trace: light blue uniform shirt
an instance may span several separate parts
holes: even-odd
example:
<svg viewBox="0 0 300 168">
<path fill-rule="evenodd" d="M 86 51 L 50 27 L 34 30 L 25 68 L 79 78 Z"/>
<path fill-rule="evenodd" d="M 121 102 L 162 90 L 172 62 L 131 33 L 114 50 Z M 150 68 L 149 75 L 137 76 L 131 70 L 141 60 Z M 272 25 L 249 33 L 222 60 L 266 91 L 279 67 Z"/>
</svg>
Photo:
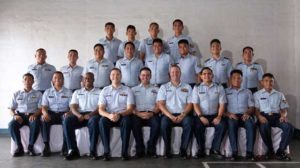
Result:
<svg viewBox="0 0 300 168">
<path fill-rule="evenodd" d="M 124 47 L 125 45 L 128 41 L 127 40 L 123 42 L 119 45 L 118 52 L 118 56 L 120 57 L 124 57 Z M 140 58 L 139 57 L 139 53 L 138 49 L 140 45 L 140 41 L 136 40 L 134 40 L 134 43 L 133 41 L 135 48 L 135 52 L 134 57 Z"/>
<path fill-rule="evenodd" d="M 164 84 L 170 81 L 169 76 L 170 75 L 168 75 L 171 64 L 174 64 L 174 61 L 170 55 L 163 53 L 161 53 L 161 55 L 157 57 L 153 54 L 152 56 L 146 58 L 145 61 L 145 67 L 147 67 L 151 69 L 151 78 L 150 83 L 153 84 Z"/>
<path fill-rule="evenodd" d="M 119 45 L 120 45 L 122 41 L 114 37 L 113 38 L 111 41 L 107 40 L 106 36 L 105 38 L 101 38 L 99 41 L 99 43 L 103 45 L 105 53 L 104 54 L 104 58 L 108 59 L 109 60 L 113 63 L 117 63 L 116 62 L 118 58 L 117 55 L 118 57 L 118 53 Z"/>
<path fill-rule="evenodd" d="M 106 86 L 110 85 L 110 78 L 109 78 L 111 70 L 114 68 L 114 65 L 108 60 L 104 58 L 100 61 L 100 63 L 93 59 L 89 61 L 88 62 L 84 69 L 82 73 L 82 76 L 86 76 L 84 75 L 88 72 L 90 72 L 94 74 L 94 87 L 97 87 L 102 88 Z"/>
<path fill-rule="evenodd" d="M 227 111 L 236 114 L 244 114 L 250 107 L 254 107 L 254 99 L 252 94 L 250 90 L 242 88 L 238 89 L 238 90 L 231 87 L 230 88 L 226 88 L 225 90 L 227 101 Z"/>
<path fill-rule="evenodd" d="M 70 104 L 78 104 L 79 106 L 78 110 L 80 113 L 91 112 L 95 111 L 98 107 L 98 103 L 99 97 L 101 90 L 97 88 L 93 88 L 93 89 L 89 91 L 84 88 L 82 88 L 77 90 L 73 93 L 72 98 Z"/>
<path fill-rule="evenodd" d="M 69 111 L 69 104 L 71 100 L 72 96 L 72 91 L 69 90 L 64 87 L 60 90 L 58 91 L 53 87 L 51 87 L 44 92 L 41 105 L 43 106 L 47 106 L 48 108 L 48 110 L 55 112 L 65 112 Z"/>
<path fill-rule="evenodd" d="M 289 106 L 285 97 L 282 93 L 273 89 L 270 93 L 265 90 L 266 89 L 262 89 L 260 90 L 254 94 L 255 106 L 256 108 L 260 110 L 260 112 L 269 113 L 280 113 L 280 110 L 283 109 L 287 109 Z"/>
<path fill-rule="evenodd" d="M 207 59 L 204 64 L 205 67 L 208 67 L 212 69 L 214 75 L 213 82 L 217 83 L 218 84 L 222 84 L 227 83 L 230 76 L 230 72 L 232 71 L 232 66 L 231 62 L 228 58 L 221 56 L 218 60 L 211 58 Z"/>
<path fill-rule="evenodd" d="M 14 110 L 15 110 L 21 113 L 33 113 L 37 112 L 38 109 L 41 108 L 42 93 L 38 91 L 34 90 L 27 92 L 23 90 L 16 91 L 13 95 L 12 99 L 8 108 Z"/>
<path fill-rule="evenodd" d="M 61 67 L 60 71 L 63 73 L 64 79 L 64 87 L 71 90 L 80 89 L 81 87 L 81 83 L 82 77 L 83 67 L 76 65 L 76 66 L 72 68 L 70 65 L 66 65 L 66 66 Z"/>
<path fill-rule="evenodd" d="M 51 83 L 52 77 L 54 73 L 56 70 L 56 68 L 52 65 L 45 63 L 43 65 L 37 64 L 33 64 L 28 67 L 28 72 L 34 76 L 34 80 L 33 89 L 38 90 L 44 91 L 45 90 L 51 87 Z"/>
<path fill-rule="evenodd" d="M 112 85 L 105 87 L 100 93 L 98 105 L 105 105 L 107 113 L 118 113 L 122 112 L 126 110 L 128 105 L 134 105 L 134 97 L 132 91 L 129 87 L 122 85 L 121 86 L 117 88 L 113 88 Z"/>
<path fill-rule="evenodd" d="M 174 114 L 178 114 L 182 113 L 184 109 L 188 103 L 192 103 L 191 99 L 192 89 L 190 85 L 185 83 L 180 83 L 178 87 L 176 87 L 170 82 L 168 82 L 168 83 L 161 86 L 158 93 L 157 100 L 158 101 L 165 101 L 166 107 L 170 113 Z"/>
<path fill-rule="evenodd" d="M 139 79 L 138 78 L 140 69 L 143 68 L 143 62 L 138 58 L 134 57 L 129 60 L 127 57 L 125 57 L 117 61 L 116 65 L 117 66 L 115 67 L 120 69 L 122 73 L 122 77 L 121 82 L 125 84 L 127 86 L 132 87 L 138 85 L 139 81 Z"/>
<path fill-rule="evenodd" d="M 203 83 L 202 82 L 199 86 L 195 86 L 193 90 L 192 97 L 192 102 L 195 104 L 199 104 L 201 111 L 203 115 L 214 115 L 218 113 L 219 104 L 224 104 L 227 102 L 225 92 L 223 86 L 215 83 L 213 83 L 209 86 L 207 86 Z"/>
<path fill-rule="evenodd" d="M 195 56 L 188 54 L 188 55 L 184 57 L 180 57 L 179 61 L 178 62 L 178 66 L 180 67 L 181 71 L 181 81 L 185 83 L 192 84 L 192 83 L 196 83 L 197 80 L 196 79 L 197 74 L 201 71 L 201 67 L 198 65 L 200 64 L 199 59 Z"/>
<path fill-rule="evenodd" d="M 153 54 L 153 39 L 150 37 L 147 38 L 140 42 L 141 43 L 138 50 L 139 50 L 139 52 L 145 53 L 145 58 L 147 58 L 153 56 L 154 52 Z M 170 49 L 168 43 L 163 40 L 163 51 L 161 51 L 167 54 L 171 53 L 170 52 Z"/>
<path fill-rule="evenodd" d="M 241 70 L 243 74 L 243 78 L 242 87 L 245 88 L 257 88 L 259 84 L 259 83 L 262 79 L 262 77 L 264 73 L 262 68 L 260 64 L 256 63 L 255 63 L 248 65 L 244 63 L 241 62 L 236 65 L 236 69 L 237 69 Z"/>
<path fill-rule="evenodd" d="M 146 87 L 141 84 L 139 84 L 139 85 L 132 88 L 132 92 L 133 92 L 135 98 L 135 102 L 136 108 L 138 111 L 153 111 L 155 107 L 156 103 L 156 100 L 159 88 L 152 85 L 151 84 Z"/>
<path fill-rule="evenodd" d="M 175 62 L 178 62 L 181 56 L 179 52 L 178 42 L 183 39 L 187 40 L 189 43 L 189 47 L 190 53 L 194 53 L 196 50 L 193 44 L 192 40 L 190 36 L 184 35 L 183 34 L 177 37 L 173 36 L 167 40 L 170 50 L 170 54 L 173 58 Z"/>
</svg>

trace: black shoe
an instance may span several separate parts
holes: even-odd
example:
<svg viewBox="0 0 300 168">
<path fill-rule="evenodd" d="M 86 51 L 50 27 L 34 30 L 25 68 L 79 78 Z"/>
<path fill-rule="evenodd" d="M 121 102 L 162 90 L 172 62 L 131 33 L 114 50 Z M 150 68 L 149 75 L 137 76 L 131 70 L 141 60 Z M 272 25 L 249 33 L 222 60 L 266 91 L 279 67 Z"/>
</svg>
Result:
<svg viewBox="0 0 300 168">
<path fill-rule="evenodd" d="M 137 153 L 135 153 L 137 154 L 133 157 L 137 159 L 142 158 L 145 156 L 145 153 L 141 152 Z"/>
<path fill-rule="evenodd" d="M 255 160 L 252 152 L 247 152 L 246 156 L 246 160 L 249 160 L 254 161 Z"/>
<path fill-rule="evenodd" d="M 185 150 L 181 150 L 179 154 L 179 155 L 183 160 L 187 160 L 188 159 L 187 152 Z"/>
<path fill-rule="evenodd" d="M 206 155 L 204 151 L 200 150 L 198 150 L 198 151 L 194 157 L 196 159 L 204 158 Z"/>
<path fill-rule="evenodd" d="M 152 152 L 148 151 L 147 154 L 148 157 L 157 158 L 158 158 L 158 154 L 157 156 L 156 152 Z"/>
<path fill-rule="evenodd" d="M 35 154 L 34 149 L 29 147 L 28 150 L 28 155 L 31 156 L 36 156 L 36 152 Z"/>
<path fill-rule="evenodd" d="M 101 160 L 106 161 L 110 161 L 110 155 L 108 154 L 104 154 L 103 157 L 103 159 Z"/>
<path fill-rule="evenodd" d="M 173 157 L 171 153 L 167 152 L 164 156 L 165 159 L 172 159 L 172 157 Z"/>
<path fill-rule="evenodd" d="M 69 152 L 65 157 L 64 159 L 67 160 L 73 160 L 79 158 L 80 156 L 79 152 L 72 150 L 70 151 Z"/>
<path fill-rule="evenodd" d="M 51 155 L 50 147 L 46 145 L 44 149 L 41 154 L 42 157 L 47 157 Z"/>
<path fill-rule="evenodd" d="M 230 160 L 233 161 L 234 161 L 238 160 L 238 156 L 237 152 L 233 152 L 231 157 Z"/>
<path fill-rule="evenodd" d="M 122 161 L 126 161 L 129 160 L 129 156 L 127 155 L 122 155 L 121 159 Z"/>
<path fill-rule="evenodd" d="M 89 155 L 90 159 L 93 160 L 98 160 L 98 158 L 96 154 L 94 153 L 96 152 L 91 152 Z"/>
<path fill-rule="evenodd" d="M 287 161 L 291 161 L 291 158 L 286 152 L 282 151 L 281 152 L 277 152 L 276 155 L 276 159 L 278 160 Z"/>
<path fill-rule="evenodd" d="M 212 150 L 210 150 L 210 155 L 218 159 L 223 159 L 224 158 L 222 154 L 221 155 L 220 151 Z"/>
<path fill-rule="evenodd" d="M 268 151 L 266 155 L 265 156 L 265 160 L 272 160 L 276 159 L 276 155 L 275 155 L 274 151 Z"/>
<path fill-rule="evenodd" d="M 13 156 L 14 157 L 19 157 L 24 155 L 24 149 L 23 148 L 19 148 L 19 147 L 14 151 Z"/>
</svg>

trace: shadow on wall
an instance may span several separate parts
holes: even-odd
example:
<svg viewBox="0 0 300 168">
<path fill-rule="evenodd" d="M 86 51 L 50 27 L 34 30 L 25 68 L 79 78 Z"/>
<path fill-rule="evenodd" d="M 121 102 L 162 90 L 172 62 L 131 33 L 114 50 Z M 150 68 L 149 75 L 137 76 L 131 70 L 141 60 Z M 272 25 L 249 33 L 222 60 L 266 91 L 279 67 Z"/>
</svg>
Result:
<svg viewBox="0 0 300 168">
<path fill-rule="evenodd" d="M 226 57 L 232 62 L 233 62 L 233 57 L 232 52 L 228 50 L 224 50 L 223 52 L 222 50 L 221 56 Z M 235 67 L 235 65 L 232 66 Z"/>
<path fill-rule="evenodd" d="M 192 39 L 193 44 L 192 44 L 194 47 L 196 52 L 195 53 L 195 57 L 196 55 L 199 59 L 199 61 L 202 57 L 201 50 L 200 52 L 199 45 L 198 44 L 194 42 L 194 39 Z M 189 35 L 191 37 L 189 34 L 189 30 L 188 26 L 184 26 L 183 34 L 185 35 Z"/>
</svg>

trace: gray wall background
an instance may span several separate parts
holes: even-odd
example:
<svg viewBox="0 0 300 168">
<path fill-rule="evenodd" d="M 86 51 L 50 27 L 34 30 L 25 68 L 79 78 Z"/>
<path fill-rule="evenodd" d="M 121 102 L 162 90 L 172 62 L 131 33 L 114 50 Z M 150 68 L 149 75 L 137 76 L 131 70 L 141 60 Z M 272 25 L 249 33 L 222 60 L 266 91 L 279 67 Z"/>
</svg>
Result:
<svg viewBox="0 0 300 168">
<path fill-rule="evenodd" d="M 276 78 L 276 88 L 285 93 L 290 105 L 289 119 L 296 127 L 300 129 L 300 88 L 296 86 L 300 85 L 300 69 L 298 65 L 300 61 L 300 2 L 296 0 L 187 0 L 146 0 L 103 0 L 99 1 L 85 0 L 63 0 L 59 1 L 39 0 L 0 0 L 0 71 L 2 75 L 0 83 L 0 128 L 7 128 L 7 124 L 11 118 L 8 113 L 7 107 L 10 101 L 13 92 L 22 88 L 22 75 L 26 72 L 27 66 L 35 62 L 34 55 L 36 49 L 42 47 L 46 49 L 48 57 L 47 62 L 54 65 L 58 69 L 67 63 L 67 51 L 73 48 L 79 51 L 79 64 L 83 65 L 93 57 L 93 46 L 99 38 L 104 36 L 104 24 L 109 21 L 115 22 L 116 26 L 115 36 L 122 40 L 126 39 L 125 33 L 127 24 L 136 25 L 138 33 L 137 38 L 142 39 L 148 37 L 148 24 L 153 21 L 160 23 L 160 36 L 165 40 L 172 35 L 172 21 L 177 18 L 183 19 L 185 26 L 184 33 L 190 35 L 198 49 L 197 55 L 201 58 L 202 63 L 210 56 L 209 49 L 209 43 L 211 39 L 218 38 L 222 41 L 223 55 L 232 59 L 234 65 L 241 61 L 242 48 L 247 45 L 254 46 L 255 60 L 263 65 L 265 72 L 273 72 Z"/>
</svg>

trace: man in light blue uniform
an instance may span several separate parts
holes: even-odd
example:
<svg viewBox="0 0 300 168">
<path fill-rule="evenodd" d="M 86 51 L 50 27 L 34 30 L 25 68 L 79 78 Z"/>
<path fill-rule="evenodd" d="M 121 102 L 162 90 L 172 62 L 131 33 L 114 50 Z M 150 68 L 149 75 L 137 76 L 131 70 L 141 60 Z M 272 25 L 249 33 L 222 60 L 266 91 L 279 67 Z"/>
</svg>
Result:
<svg viewBox="0 0 300 168">
<path fill-rule="evenodd" d="M 34 80 L 33 89 L 39 91 L 43 92 L 42 93 L 47 89 L 51 87 L 51 81 L 53 74 L 56 70 L 56 69 L 54 66 L 47 63 L 46 62 L 47 55 L 46 54 L 46 50 L 42 48 L 40 48 L 36 50 L 35 58 L 37 63 L 35 64 L 30 65 L 28 68 L 28 72 L 32 74 L 34 76 Z"/>
<path fill-rule="evenodd" d="M 182 126 L 183 130 L 181 138 L 180 155 L 183 159 L 187 159 L 187 149 L 191 139 L 192 135 L 193 121 L 191 115 L 189 115 L 192 109 L 191 96 L 192 90 L 191 86 L 185 83 L 181 83 L 180 78 L 181 73 L 180 68 L 176 65 L 172 65 L 170 69 L 170 75 L 171 81 L 161 86 L 158 93 L 157 100 L 159 108 L 163 114 L 161 121 L 161 134 L 163 138 L 165 145 L 165 159 L 172 158 L 171 149 L 171 139 L 172 127 L 177 126 Z"/>
<path fill-rule="evenodd" d="M 236 69 L 238 69 L 242 71 L 243 73 L 243 78 L 242 87 L 251 90 L 252 93 L 254 93 L 257 91 L 261 81 L 262 80 L 263 70 L 261 65 L 257 63 L 252 63 L 253 55 L 254 57 L 253 48 L 249 46 L 243 48 L 243 62 L 241 62 L 236 65 Z"/>
<path fill-rule="evenodd" d="M 210 52 L 211 50 L 212 57 L 206 60 L 204 64 L 205 67 L 210 67 L 208 68 L 212 69 L 214 75 L 213 82 L 219 84 L 223 84 L 221 85 L 225 88 L 227 88 L 229 76 L 232 69 L 232 64 L 230 60 L 228 58 L 221 56 L 221 44 L 220 40 L 216 39 L 213 39 L 210 43 Z"/>
<path fill-rule="evenodd" d="M 42 128 L 41 130 L 43 139 L 45 146 L 43 151 L 41 154 L 42 157 L 50 156 L 51 153 L 50 148 L 49 141 L 50 143 L 50 131 L 51 125 L 58 124 L 62 124 L 65 117 L 70 114 L 69 104 L 71 100 L 72 96 L 72 92 L 68 89 L 64 87 L 63 88 L 64 80 L 63 75 L 61 71 L 56 71 L 53 75 L 52 81 L 53 85 L 52 87 L 48 89 L 44 92 L 41 105 L 42 105 Z M 64 142 L 63 143 L 62 154 L 66 153 L 67 149 L 66 150 L 65 135 L 63 138 Z M 56 137 L 51 137 L 54 138 Z"/>
<path fill-rule="evenodd" d="M 84 69 L 82 73 L 82 77 L 83 76 L 88 72 L 90 72 L 94 74 L 94 87 L 99 88 L 101 89 L 110 84 L 109 75 L 109 74 L 111 70 L 114 66 L 109 60 L 103 57 L 104 55 L 104 49 L 103 45 L 99 44 L 96 44 L 94 47 L 94 52 L 95 58 L 89 61 L 88 62 Z"/>
<path fill-rule="evenodd" d="M 136 30 L 135 26 L 131 25 L 128 25 L 127 28 L 126 34 L 128 38 L 128 39 L 122 42 L 119 46 L 118 53 L 118 57 L 123 58 L 125 54 L 124 53 L 124 47 L 126 43 L 126 42 L 130 42 L 134 43 L 135 47 L 136 51 L 135 49 L 134 57 L 140 58 L 139 57 L 139 53 L 138 49 L 140 45 L 140 41 L 135 39 L 136 34 Z"/>
<path fill-rule="evenodd" d="M 105 51 L 104 56 L 104 58 L 109 59 L 107 60 L 111 61 L 114 65 L 118 59 L 118 53 L 119 45 L 120 45 L 122 41 L 114 37 L 113 35 L 115 31 L 115 27 L 114 23 L 110 22 L 107 22 L 105 25 L 105 27 L 106 37 L 99 40 L 99 43 L 103 45 Z"/>
<path fill-rule="evenodd" d="M 173 22 L 173 26 L 174 36 L 173 36 L 167 40 L 168 44 L 170 48 L 170 54 L 173 58 L 175 62 L 178 62 L 181 56 L 179 52 L 179 49 L 178 42 L 183 39 L 187 40 L 189 44 L 189 53 L 193 55 L 197 54 L 196 53 L 196 50 L 193 44 L 191 37 L 190 37 L 186 35 L 182 34 L 184 28 L 183 21 L 179 19 L 175 19 Z"/>
<path fill-rule="evenodd" d="M 181 56 L 178 62 L 177 63 L 178 65 L 181 69 L 181 82 L 190 84 L 192 88 L 193 88 L 196 83 L 198 83 L 198 74 L 201 70 L 200 65 L 199 67 L 200 62 L 198 58 L 196 56 L 189 54 L 189 44 L 188 40 L 183 39 L 178 42 L 179 50 L 179 52 Z"/>
<path fill-rule="evenodd" d="M 120 127 L 122 143 L 122 152 L 121 150 L 122 160 L 124 161 L 129 159 L 128 152 L 129 142 L 132 124 L 131 120 L 131 116 L 134 106 L 134 97 L 132 92 L 130 88 L 121 84 L 121 80 L 122 76 L 119 68 L 113 68 L 110 74 L 110 78 L 113 83 L 109 86 L 105 87 L 102 91 L 100 95 L 98 104 L 99 106 L 99 114 L 102 116 L 99 122 L 100 135 L 103 143 L 104 149 L 103 161 L 110 161 L 110 128 L 117 126 Z"/>
<path fill-rule="evenodd" d="M 271 127 L 279 127 L 282 131 L 280 144 L 278 149 L 276 153 L 276 158 L 280 160 L 291 160 L 290 156 L 285 152 L 285 151 L 291 140 L 293 136 L 294 128 L 288 121 L 287 116 L 287 110 L 289 106 L 285 97 L 282 93 L 273 89 L 274 83 L 274 77 L 272 73 L 267 73 L 263 75 L 262 82 L 263 88 L 254 94 L 255 105 L 256 109 L 256 116 L 258 120 L 259 130 L 262 138 L 268 149 L 268 152 L 266 156 L 268 160 L 269 159 L 273 158 L 275 153 L 273 146 L 271 134 Z"/>
<path fill-rule="evenodd" d="M 154 22 L 151 22 L 149 26 L 148 32 L 149 32 L 150 37 L 147 38 L 141 41 L 141 43 L 138 49 L 140 53 L 140 59 L 144 62 L 147 58 L 152 56 L 154 54 L 153 51 L 153 40 L 157 38 L 158 38 L 159 28 L 159 27 L 158 23 Z M 162 48 L 162 52 L 169 54 L 170 52 L 169 46 L 167 42 L 163 41 Z"/>
<path fill-rule="evenodd" d="M 174 60 L 172 58 L 169 54 L 163 53 L 163 41 L 160 39 L 154 39 L 153 42 L 153 50 L 154 54 L 149 57 L 146 58 L 145 63 L 145 67 L 147 67 L 151 69 L 151 74 L 152 74 L 150 83 L 155 85 L 156 86 L 160 87 L 161 85 L 166 83 L 169 82 L 169 69 L 172 64 L 174 64 Z"/>
<path fill-rule="evenodd" d="M 135 57 L 134 56 L 135 47 L 133 43 L 131 42 L 127 42 L 124 47 L 125 51 L 125 57 L 122 59 L 118 60 L 116 64 L 116 68 L 120 69 L 122 73 L 122 83 L 127 86 L 131 87 L 136 86 L 139 82 L 138 78 L 140 69 L 143 67 L 143 63 L 139 58 Z"/>
<path fill-rule="evenodd" d="M 239 70 L 233 70 L 230 77 L 231 87 L 225 89 L 227 100 L 227 110 L 225 114 L 228 119 L 228 128 L 229 138 L 231 146 L 232 152 L 232 160 L 238 159 L 238 148 L 237 144 L 238 136 L 238 127 L 240 126 L 245 127 L 246 131 L 247 146 L 246 151 L 246 158 L 253 160 L 253 149 L 255 137 L 255 122 L 253 117 L 254 111 L 254 101 L 253 96 L 250 90 L 241 87 L 243 73 Z"/>
<path fill-rule="evenodd" d="M 226 130 L 226 123 L 223 117 L 225 110 L 226 97 L 225 92 L 223 86 L 217 84 L 212 81 L 213 77 L 213 73 L 211 69 L 207 67 L 203 67 L 200 73 L 200 76 L 203 82 L 198 86 L 194 87 L 192 95 L 192 100 L 195 114 L 196 112 L 194 133 L 199 147 L 198 152 L 196 156 L 198 158 L 205 156 L 205 128 L 210 126 L 215 128 L 214 138 L 212 143 L 212 147 L 210 153 L 212 155 L 218 158 L 223 158 L 220 152 L 220 146 Z"/>
<path fill-rule="evenodd" d="M 89 131 L 90 143 L 90 153 L 89 155 L 91 159 L 96 160 L 97 158 L 97 146 L 99 135 L 98 123 L 99 119 L 98 110 L 98 101 L 101 90 L 93 86 L 94 80 L 94 76 L 92 72 L 88 72 L 84 75 L 83 82 L 84 87 L 75 91 L 72 96 L 70 104 L 70 108 L 73 115 L 68 116 L 65 120 L 63 125 L 67 143 L 68 149 L 68 153 L 65 157 L 66 160 L 71 160 L 75 159 L 79 157 L 79 152 L 77 146 L 75 132 L 76 129 L 87 126 Z"/>
<path fill-rule="evenodd" d="M 28 151 L 29 155 L 34 156 L 35 154 L 33 147 L 35 143 L 39 133 L 40 127 L 40 120 L 41 110 L 40 105 L 42 97 L 42 93 L 33 89 L 32 86 L 34 82 L 34 78 L 32 74 L 28 73 L 23 75 L 23 79 L 24 89 L 19 91 L 15 92 L 10 103 L 9 107 L 10 113 L 13 117 L 9 124 L 8 128 L 11 136 L 13 140 L 17 145 L 17 149 L 13 152 L 13 157 L 24 156 L 24 151 L 21 140 L 20 129 L 23 125 L 28 125 L 30 129 L 29 142 Z"/>
<path fill-rule="evenodd" d="M 61 67 L 60 71 L 63 73 L 64 77 L 64 87 L 72 91 L 73 92 L 76 90 L 81 88 L 81 83 L 82 77 L 83 67 L 77 65 L 78 55 L 78 51 L 73 49 L 71 49 L 70 51 L 69 49 L 68 56 L 69 64 L 62 67 Z"/>
<path fill-rule="evenodd" d="M 150 136 L 149 140 L 147 144 L 147 155 L 153 157 L 157 157 L 156 152 L 156 146 L 159 135 L 160 125 L 160 118 L 158 114 L 159 110 L 156 103 L 156 99 L 159 88 L 154 86 L 155 85 L 150 84 L 151 72 L 150 68 L 145 67 L 140 70 L 139 78 L 141 82 L 139 85 L 132 88 L 133 93 L 135 97 L 136 105 L 133 111 L 133 134 L 135 138 L 136 146 L 136 157 L 143 157 L 145 154 L 145 149 L 142 130 L 142 126 L 150 126 L 151 130 L 150 131 Z"/>
</svg>

